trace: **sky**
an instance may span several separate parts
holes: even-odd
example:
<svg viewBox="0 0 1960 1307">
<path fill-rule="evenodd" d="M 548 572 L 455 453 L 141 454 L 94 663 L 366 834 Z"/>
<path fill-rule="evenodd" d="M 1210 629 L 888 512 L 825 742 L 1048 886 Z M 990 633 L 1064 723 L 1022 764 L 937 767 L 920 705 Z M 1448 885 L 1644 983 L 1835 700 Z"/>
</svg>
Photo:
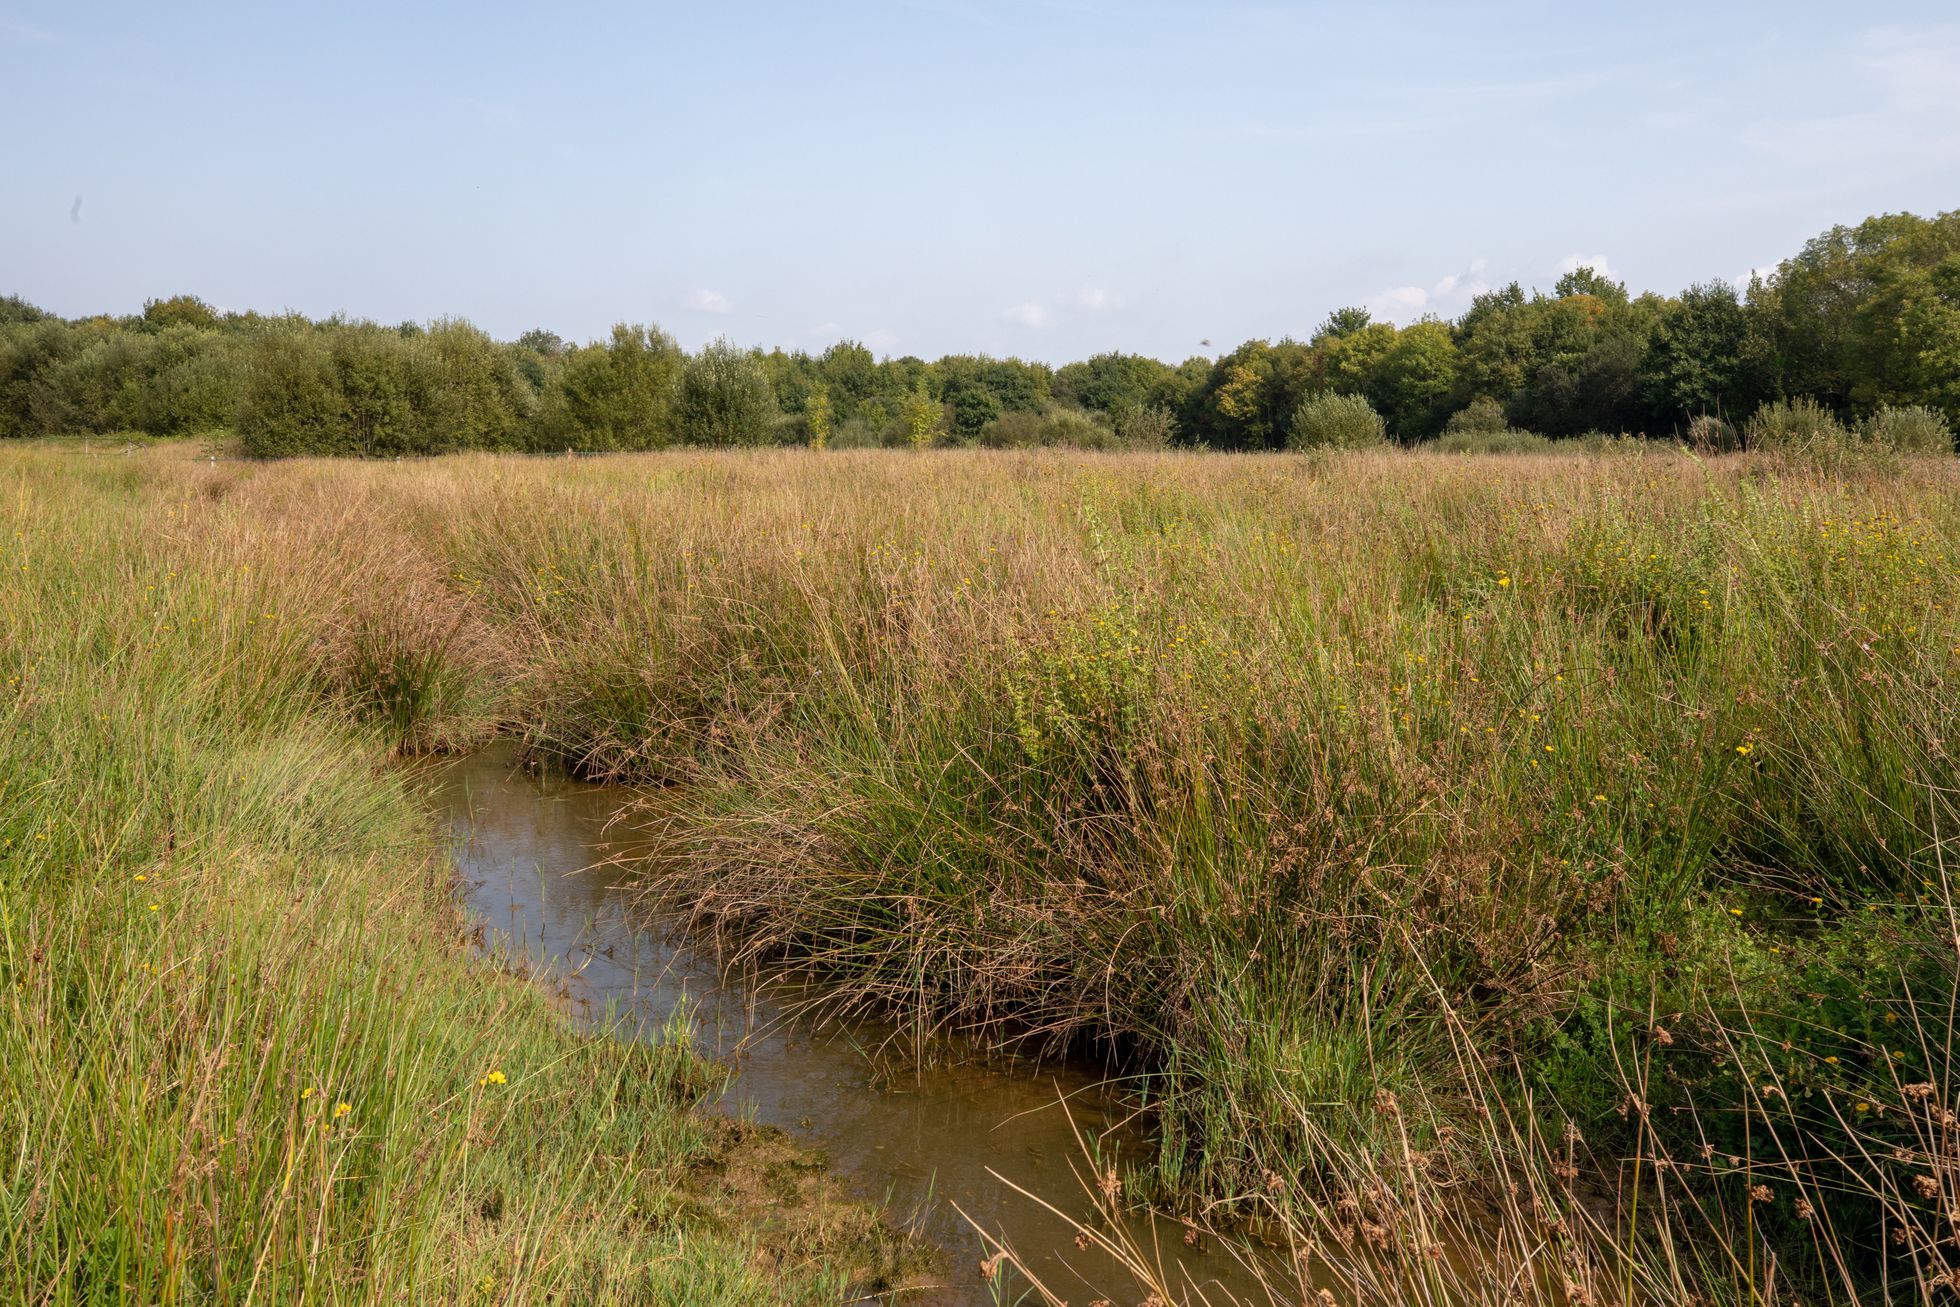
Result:
<svg viewBox="0 0 1960 1307">
<path fill-rule="evenodd" d="M 1307 336 L 1331 308 L 1356 303 L 1397 322 L 1462 313 L 1478 290 L 1515 280 L 1544 289 L 1578 263 L 1658 292 L 1771 267 L 1820 231 L 1879 212 L 1960 208 L 1960 4 L 1710 2 L 1113 3 L 1108 0 L 900 0 L 603 4 L 102 4 L 0 0 L 0 287 L 64 315 L 136 311 L 147 298 L 192 292 L 221 307 L 397 320 L 463 316 L 503 338 L 537 326 L 583 341 L 622 321 L 659 323 L 690 347 L 723 334 L 740 344 L 812 349 L 848 337 L 889 355 L 982 352 L 1058 362 L 1116 348 L 1178 360 L 1258 337 Z"/>
</svg>

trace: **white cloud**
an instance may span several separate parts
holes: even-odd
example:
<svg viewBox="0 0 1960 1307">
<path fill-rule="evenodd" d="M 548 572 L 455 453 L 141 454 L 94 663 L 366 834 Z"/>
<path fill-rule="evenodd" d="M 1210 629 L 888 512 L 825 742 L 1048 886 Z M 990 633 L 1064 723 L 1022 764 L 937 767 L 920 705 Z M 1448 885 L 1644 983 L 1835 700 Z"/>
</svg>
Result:
<svg viewBox="0 0 1960 1307">
<path fill-rule="evenodd" d="M 1046 305 L 1039 301 L 1029 300 L 1009 307 L 1003 311 L 1003 318 L 1028 328 L 1038 330 L 1047 327 L 1053 320 L 1053 315 Z"/>
<path fill-rule="evenodd" d="M 887 328 L 878 328 L 864 334 L 859 342 L 875 353 L 887 354 L 897 347 L 900 338 L 897 333 Z"/>
<path fill-rule="evenodd" d="M 697 311 L 719 314 L 731 313 L 734 307 L 732 301 L 722 292 L 710 289 L 697 289 L 687 293 L 683 300 L 687 307 Z"/>
<path fill-rule="evenodd" d="M 1778 269 L 1781 264 L 1773 263 L 1768 265 L 1751 268 L 1748 272 L 1730 279 L 1732 285 L 1740 292 L 1746 292 L 1753 281 L 1760 278 L 1766 282 Z"/>
<path fill-rule="evenodd" d="M 1419 286 L 1409 285 L 1384 289 L 1370 303 L 1368 307 L 1373 316 L 1399 322 L 1419 317 L 1425 309 L 1430 299 L 1429 291 Z"/>
<path fill-rule="evenodd" d="M 1031 330 L 1046 330 L 1064 316 L 1075 314 L 1097 314 L 1120 308 L 1126 303 L 1122 294 L 1098 287 L 1085 287 L 1054 293 L 1044 298 L 1029 299 L 1010 306 L 1002 311 L 1002 319 Z"/>
<path fill-rule="evenodd" d="M 1466 269 L 1444 276 L 1430 286 L 1408 285 L 1386 288 L 1378 293 L 1365 305 L 1375 319 L 1405 325 L 1429 314 L 1447 318 L 1455 316 L 1467 308 L 1474 297 L 1490 288 L 1484 276 L 1488 261 L 1480 257 L 1472 260 Z"/>
<path fill-rule="evenodd" d="M 1575 272 L 1582 268 L 1589 269 L 1610 280 L 1617 281 L 1624 280 L 1611 267 L 1607 257 L 1603 254 L 1587 256 L 1574 253 L 1567 256 L 1558 263 L 1555 270 L 1557 274 L 1561 276 Z"/>
</svg>

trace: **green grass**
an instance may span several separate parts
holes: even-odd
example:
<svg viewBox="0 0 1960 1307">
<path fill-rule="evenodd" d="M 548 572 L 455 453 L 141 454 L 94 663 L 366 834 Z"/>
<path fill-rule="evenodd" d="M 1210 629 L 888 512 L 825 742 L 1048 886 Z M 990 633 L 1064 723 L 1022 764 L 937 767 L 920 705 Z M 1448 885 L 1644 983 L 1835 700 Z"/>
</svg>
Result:
<svg viewBox="0 0 1960 1307">
<path fill-rule="evenodd" d="M 483 1067 L 558 1065 L 551 1054 L 480 1047 L 483 1004 L 532 1002 L 457 959 L 413 815 L 378 755 L 514 733 L 588 775 L 674 784 L 645 815 L 678 849 L 660 884 L 746 957 L 794 960 L 869 1002 L 1006 1038 L 1028 1032 L 1111 1055 L 1158 1117 L 1161 1151 L 1123 1190 L 1305 1233 L 1334 1250 L 1362 1301 L 1475 1301 L 1503 1264 L 1557 1300 L 1561 1276 L 1596 1298 L 1867 1301 L 1948 1272 L 1939 1194 L 1952 1165 L 1946 842 L 1960 825 L 1950 739 L 1960 652 L 1960 480 L 1952 461 L 1690 457 L 1654 450 L 1608 457 L 770 454 L 209 467 L 160 451 L 121 461 L 10 452 L 8 506 L 31 521 L 10 613 L 36 739 L 0 794 L 15 840 L 54 819 L 60 858 L 24 851 L 9 981 L 44 982 L 18 958 L 60 933 L 79 984 L 166 995 L 76 941 L 102 939 L 243 961 L 251 929 L 317 902 L 318 932 L 269 932 L 284 1029 L 322 1058 L 370 1059 L 321 1091 L 413 1081 L 347 1119 L 387 1124 L 332 1176 L 360 1177 L 348 1195 L 285 1220 L 280 1265 L 308 1284 L 300 1248 L 346 1249 L 335 1273 L 474 1284 L 495 1245 L 411 1233 L 476 1229 L 468 1180 L 417 1181 L 465 1126 L 434 1105 L 515 1103 L 474 1084 Z M 21 1028 L 48 1067 L 94 1067 L 79 1039 L 113 1040 L 120 1078 L 24 1094 L 19 1112 L 120 1098 L 138 1050 L 73 1003 Z M 564 1222 L 551 1203 L 591 1188 L 543 1181 L 505 1206 L 585 1249 L 536 1259 L 566 1276 L 626 1274 L 643 1222 Z M 226 1128 L 192 1127 L 196 1093 L 156 1135 L 174 1168 L 206 1164 L 182 1139 L 251 1137 L 259 1167 L 284 1165 L 268 1121 L 305 1110 L 231 1088 Z M 428 923 L 416 1041 L 360 1031 L 360 1016 L 401 942 L 403 920 Z M 151 1050 L 163 1085 L 245 1074 L 197 1032 Z M 591 1059 L 655 1059 L 672 1081 L 676 1054 L 573 1040 L 539 1015 L 526 1029 Z M 159 1207 L 119 1243 L 155 1260 L 196 1204 Z M 197 887 L 148 916 L 128 878 L 150 865 Z M 333 1069 L 268 1054 L 288 1095 Z M 110 1149 L 98 1143 L 72 1202 L 96 1202 Z M 597 1145 L 579 1173 L 608 1193 L 616 1155 Z M 375 1204 L 427 1203 L 412 1220 L 377 1222 Z"/>
<path fill-rule="evenodd" d="M 0 973 L 0 1298 L 10 1302 L 459 1301 L 837 1302 L 847 1281 L 893 1279 L 908 1256 L 865 1212 L 812 1187 L 806 1212 L 770 1217 L 770 1190 L 753 1181 L 774 1143 L 691 1111 L 717 1072 L 688 1051 L 683 1030 L 646 1044 L 578 1034 L 553 1008 L 544 987 L 470 957 L 433 822 L 390 752 L 409 715 L 456 708 L 444 730 L 483 725 L 444 686 L 385 702 L 367 690 L 400 683 L 357 638 L 388 595 L 349 605 L 344 559 L 287 555 L 289 542 L 209 495 L 210 471 L 187 483 L 184 464 L 7 450 L 0 483 Z"/>
</svg>

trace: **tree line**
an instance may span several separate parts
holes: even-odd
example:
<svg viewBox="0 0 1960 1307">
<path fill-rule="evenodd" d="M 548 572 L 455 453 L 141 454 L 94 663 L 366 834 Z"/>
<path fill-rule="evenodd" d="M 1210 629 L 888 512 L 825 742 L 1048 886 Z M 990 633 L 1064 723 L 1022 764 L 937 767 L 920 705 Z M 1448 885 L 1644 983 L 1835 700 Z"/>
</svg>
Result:
<svg viewBox="0 0 1960 1307">
<path fill-rule="evenodd" d="M 619 324 L 604 341 L 574 345 L 543 329 L 501 342 L 461 319 L 405 324 L 220 312 L 192 295 L 148 302 L 140 315 L 63 320 L 14 297 L 0 298 L 0 437 L 128 430 L 161 436 L 231 431 L 250 455 L 414 456 L 472 449 L 546 452 L 644 450 L 680 445 L 1205 447 L 1240 450 L 1526 432 L 1556 439 L 1598 432 L 1725 438 L 1758 412 L 1816 412 L 1825 421 L 1862 425 L 1908 410 L 1942 433 L 1960 424 L 1960 209 L 1930 218 L 1896 213 L 1829 230 L 1745 288 L 1713 280 L 1672 295 L 1630 295 L 1624 284 L 1582 267 L 1543 292 L 1513 284 L 1478 295 L 1461 317 L 1396 326 L 1355 307 L 1333 311 L 1307 339 L 1251 340 L 1220 357 L 1173 363 L 1113 352 L 1062 366 L 970 355 L 882 358 L 849 340 L 819 352 L 743 349 L 722 340 L 691 354 L 657 326 Z"/>
</svg>

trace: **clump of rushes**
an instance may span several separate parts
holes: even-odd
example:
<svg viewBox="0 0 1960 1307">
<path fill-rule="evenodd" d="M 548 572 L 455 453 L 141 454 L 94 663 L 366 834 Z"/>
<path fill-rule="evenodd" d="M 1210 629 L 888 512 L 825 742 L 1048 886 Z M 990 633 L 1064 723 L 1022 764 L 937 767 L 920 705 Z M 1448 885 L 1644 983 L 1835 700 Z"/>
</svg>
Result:
<svg viewBox="0 0 1960 1307">
<path fill-rule="evenodd" d="M 401 503 L 321 512 L 343 487 L 303 475 L 267 484 L 161 452 L 134 464 L 14 448 L 0 462 L 0 1065 L 0 1132 L 10 1143 L 0 1167 L 0 1296 L 10 1301 L 625 1301 L 747 1304 L 766 1298 L 820 1304 L 898 1280 L 913 1255 L 862 1208 L 814 1191 L 800 1213 L 777 1218 L 759 1185 L 746 1196 L 709 1177 L 740 1169 L 756 1142 L 690 1111 L 719 1074 L 690 1051 L 683 1029 L 645 1043 L 577 1034 L 541 987 L 470 960 L 430 818 L 388 753 L 412 740 L 387 704 L 348 690 L 344 633 L 389 606 L 412 633 L 411 605 L 451 594 L 432 551 L 405 570 L 388 525 Z M 468 739 L 508 669 L 469 663 L 490 647 L 479 640 L 445 674 L 469 692 L 429 700 L 423 741 Z"/>
<path fill-rule="evenodd" d="M 1812 1297 L 1877 1302 L 1886 1285 L 1932 1284 L 1943 1255 L 1929 1223 L 1891 1243 L 1898 1205 L 1941 1171 L 1904 1137 L 1909 1102 L 1937 1125 L 1955 1105 L 1945 1072 L 1902 1040 L 1880 1038 L 1903 1021 L 1944 1047 L 1952 932 L 1943 915 L 1943 843 L 1960 826 L 1950 712 L 1960 671 L 1960 496 L 1952 467 L 1686 458 L 1462 460 L 1433 452 L 1203 461 L 1186 456 L 671 454 L 573 465 L 471 459 L 395 467 L 277 467 L 246 478 L 146 455 L 123 484 L 88 489 L 129 515 L 221 506 L 227 531 L 279 542 L 286 586 L 354 612 L 326 560 L 339 521 L 347 533 L 388 533 L 471 637 L 452 648 L 460 694 L 409 696 L 424 747 L 502 724 L 596 777 L 679 782 L 645 816 L 679 853 L 657 885 L 743 957 L 795 961 L 862 1001 L 1008 1038 L 1030 1034 L 1107 1054 L 1161 1123 L 1159 1153 L 1122 1194 L 1202 1200 L 1310 1239 L 1347 1269 L 1333 1284 L 1397 1301 L 1483 1301 L 1456 1292 L 1480 1282 L 1478 1257 L 1559 1300 Z M 321 695 L 366 724 L 395 700 L 361 692 L 341 642 L 291 637 L 303 684 L 255 661 L 208 658 L 184 712 L 221 716 L 222 705 L 317 723 Z M 282 820 L 315 823 L 282 847 L 296 876 L 348 829 L 334 797 L 276 805 Z M 457 1072 L 466 1097 L 501 1104 L 533 1057 L 471 1047 Z M 81 493 L 50 455 L 16 456 L 37 495 Z M 141 887 L 152 930 L 183 919 L 166 877 Z M 152 734 L 150 698 L 102 728 Z M 311 1068 L 296 1081 L 378 1114 Z M 249 700 L 226 678 L 256 666 L 266 692 Z M 109 623 L 167 639 L 142 612 Z M 497 1094 L 475 1085 L 496 1065 L 511 1074 Z"/>
<path fill-rule="evenodd" d="M 1633 1088 L 1645 1014 L 1772 1009 L 1813 948 L 1834 948 L 1925 875 L 1938 830 L 1959 827 L 1943 713 L 1956 667 L 1953 478 L 1840 477 L 1680 460 L 1550 460 L 1498 468 L 1422 454 L 1332 461 L 1303 476 L 1277 462 L 1004 457 L 663 460 L 657 486 L 625 468 L 531 484 L 523 532 L 466 525 L 452 545 L 552 651 L 527 706 L 537 739 L 602 773 L 686 781 L 650 813 L 679 850 L 660 887 L 747 957 L 797 960 L 863 998 L 936 1021 L 1105 1049 L 1159 1113 L 1162 1153 L 1129 1192 L 1206 1197 L 1214 1214 L 1270 1207 L 1270 1177 L 1302 1211 L 1424 1157 L 1398 1201 L 1442 1201 L 1444 1177 L 1485 1176 L 1572 1125 L 1604 1157 L 1633 1155 L 1632 1094 L 1667 1107 L 1650 1129 L 1684 1154 L 1742 1111 L 1709 1021 L 1675 1020 L 1673 1051 Z M 1757 1277 L 1821 1274 L 1809 1245 L 1758 1222 Z M 1636 1182 L 1557 1148 L 1530 1164 L 1577 1194 Z M 1714 1213 L 1751 1210 L 1713 1176 L 1695 1176 Z M 1392 1130 L 1374 1105 L 1384 1092 L 1404 1106 Z M 1493 1140 L 1488 1112 L 1516 1118 Z"/>
</svg>

